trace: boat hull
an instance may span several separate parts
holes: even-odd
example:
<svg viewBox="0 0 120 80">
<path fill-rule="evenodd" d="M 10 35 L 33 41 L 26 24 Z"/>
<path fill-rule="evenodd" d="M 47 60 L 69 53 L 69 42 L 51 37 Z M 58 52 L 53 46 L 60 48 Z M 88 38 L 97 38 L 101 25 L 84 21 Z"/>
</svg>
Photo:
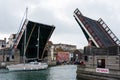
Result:
<svg viewBox="0 0 120 80">
<path fill-rule="evenodd" d="M 6 67 L 9 71 L 29 71 L 38 70 L 47 69 L 48 67 L 49 66 L 45 63 L 40 63 L 34 64 L 28 63 L 30 64 L 22 64 L 10 65 Z"/>
</svg>

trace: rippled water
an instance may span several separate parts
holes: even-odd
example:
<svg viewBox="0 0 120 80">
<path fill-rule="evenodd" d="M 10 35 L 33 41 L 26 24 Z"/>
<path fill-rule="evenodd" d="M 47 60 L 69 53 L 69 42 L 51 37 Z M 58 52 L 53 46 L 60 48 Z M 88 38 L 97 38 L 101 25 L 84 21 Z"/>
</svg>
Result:
<svg viewBox="0 0 120 80">
<path fill-rule="evenodd" d="M 0 70 L 0 80 L 78 80 L 76 78 L 76 74 L 77 66 L 73 65 L 60 65 L 62 66 L 57 66 L 48 68 L 47 70 L 33 71 L 27 71 L 13 72 L 9 72 L 6 70 L 2 70 L 4 69 Z"/>
</svg>

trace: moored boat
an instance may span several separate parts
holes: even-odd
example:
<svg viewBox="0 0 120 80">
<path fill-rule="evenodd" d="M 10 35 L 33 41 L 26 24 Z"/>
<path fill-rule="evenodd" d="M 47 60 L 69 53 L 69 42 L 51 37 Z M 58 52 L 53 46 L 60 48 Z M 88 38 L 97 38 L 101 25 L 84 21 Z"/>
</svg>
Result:
<svg viewBox="0 0 120 80">
<path fill-rule="evenodd" d="M 15 64 L 6 66 L 6 68 L 10 71 L 29 71 L 38 70 L 47 69 L 48 68 L 48 64 L 47 63 L 35 62 L 29 62 L 31 63 L 27 63 L 23 64 L 25 63 L 21 64 Z"/>
<path fill-rule="evenodd" d="M 22 22 L 18 32 L 15 39 L 14 43 L 11 48 L 12 50 L 13 48 L 13 52 L 14 52 L 14 49 L 18 49 L 20 54 L 20 59 L 19 64 L 14 63 L 16 64 L 7 65 L 6 67 L 9 71 L 13 71 L 28 70 L 36 70 L 45 69 L 49 66 L 48 65 L 47 63 L 42 63 L 43 61 L 46 62 L 44 58 L 48 56 L 45 55 L 45 49 L 47 42 L 49 39 L 52 33 L 55 28 L 53 25 L 48 25 L 35 22 L 31 21 L 27 19 L 27 8 L 26 10 L 26 15 L 25 19 L 26 20 L 22 19 Z M 12 55 L 15 53 L 12 53 L 10 54 Z"/>
</svg>

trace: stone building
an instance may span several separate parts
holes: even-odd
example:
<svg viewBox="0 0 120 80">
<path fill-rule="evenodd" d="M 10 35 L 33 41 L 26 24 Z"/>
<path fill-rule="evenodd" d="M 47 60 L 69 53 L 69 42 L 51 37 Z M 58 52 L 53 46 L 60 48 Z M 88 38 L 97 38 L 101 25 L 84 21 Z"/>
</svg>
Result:
<svg viewBox="0 0 120 80">
<path fill-rule="evenodd" d="M 113 46 L 111 47 L 103 48 L 89 47 L 85 47 L 84 50 L 84 54 L 85 56 L 84 55 L 85 62 L 87 67 L 100 68 L 106 68 L 111 69 L 120 70 L 120 46 Z"/>
<path fill-rule="evenodd" d="M 3 66 L 2 63 L 5 63 L 5 65 L 13 64 L 17 64 L 20 63 L 20 57 L 19 50 L 13 50 L 9 48 L 3 48 L 5 49 L 1 49 L 0 52 L 0 67 Z M 14 53 L 14 54 L 13 55 L 13 53 Z"/>
<path fill-rule="evenodd" d="M 0 67 L 4 65 L 2 65 L 4 62 L 5 65 L 3 66 L 11 64 L 15 64 L 20 63 L 20 54 L 18 49 L 13 49 L 12 47 L 14 43 L 16 34 L 11 34 L 9 38 L 8 37 L 8 42 L 6 42 L 6 37 L 4 40 L 0 40 Z"/>
<path fill-rule="evenodd" d="M 52 47 L 53 43 L 50 41 L 48 41 L 45 48 L 44 54 L 45 54 L 48 61 L 51 61 L 55 59 L 53 59 L 54 55 L 53 57 L 53 51 L 54 49 Z"/>
</svg>

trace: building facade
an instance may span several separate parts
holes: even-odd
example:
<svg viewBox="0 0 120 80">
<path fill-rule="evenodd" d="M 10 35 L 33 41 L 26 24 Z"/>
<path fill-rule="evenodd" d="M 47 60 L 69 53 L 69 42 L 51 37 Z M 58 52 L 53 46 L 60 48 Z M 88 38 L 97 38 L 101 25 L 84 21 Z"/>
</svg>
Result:
<svg viewBox="0 0 120 80">
<path fill-rule="evenodd" d="M 7 45 L 6 46 L 11 48 L 14 44 L 16 38 L 16 34 L 11 34 L 9 38 L 8 39 Z"/>
<path fill-rule="evenodd" d="M 75 62 L 79 63 L 84 60 L 84 56 L 83 51 L 82 49 L 78 49 L 73 52 L 73 56 L 72 61 Z"/>
<path fill-rule="evenodd" d="M 6 38 L 3 39 L 5 40 L 0 40 L 0 49 L 4 48 L 5 46 L 6 48 Z"/>
<path fill-rule="evenodd" d="M 74 52 L 72 51 L 76 50 L 76 45 L 64 44 L 60 44 L 62 43 L 58 44 L 54 44 L 54 47 L 55 51 L 62 51 L 60 50 L 65 51 Z"/>
<path fill-rule="evenodd" d="M 69 59 L 70 62 L 71 58 L 72 56 L 73 58 L 73 53 L 76 49 L 76 46 L 75 45 L 61 44 L 54 44 L 50 41 L 48 41 L 45 49 L 47 52 L 48 57 L 47 55 L 48 62 L 58 61 L 57 60 L 59 61 L 61 59 L 58 58 L 59 54 L 60 56 L 63 55 L 63 56 L 66 55 L 67 52 L 67 58 L 64 59 Z M 61 60 L 63 59 L 62 57 Z M 65 53 L 65 54 L 64 55 L 64 53 Z M 68 63 L 68 60 L 67 61 Z"/>
<path fill-rule="evenodd" d="M 15 64 L 20 63 L 20 55 L 19 50 L 15 49 L 12 48 L 12 47 L 14 43 L 16 34 L 15 36 L 15 34 L 11 34 L 9 38 L 8 37 L 8 42 L 6 42 L 6 37 L 4 40 L 0 40 L 0 67 L 5 66 L 11 64 Z M 4 62 L 4 66 L 3 64 Z"/>
<path fill-rule="evenodd" d="M 84 55 L 85 62 L 87 67 L 100 68 L 105 68 L 117 70 L 120 70 L 120 46 L 111 46 L 113 47 L 103 48 L 89 47 L 85 47 L 84 50 L 84 54 L 85 56 Z"/>
<path fill-rule="evenodd" d="M 59 60 L 58 55 L 63 56 L 63 57 L 65 56 L 65 59 L 68 59 L 67 62 L 71 62 L 73 58 L 74 51 L 76 50 L 76 45 L 70 45 L 70 44 L 62 44 L 60 43 L 60 44 L 53 44 L 54 47 L 54 56 L 57 58 L 57 61 L 61 61 Z M 66 60 L 63 60 L 64 58 L 61 58 L 61 60 L 63 60 L 63 63 L 65 61 L 66 62 Z M 66 57 L 65 55 L 67 55 Z M 66 53 L 67 53 L 67 54 Z M 69 56 L 69 57 L 68 56 Z"/>
<path fill-rule="evenodd" d="M 69 61 L 69 57 L 70 53 L 68 52 L 58 52 L 56 57 L 56 61 L 59 63 L 68 63 Z"/>
</svg>

